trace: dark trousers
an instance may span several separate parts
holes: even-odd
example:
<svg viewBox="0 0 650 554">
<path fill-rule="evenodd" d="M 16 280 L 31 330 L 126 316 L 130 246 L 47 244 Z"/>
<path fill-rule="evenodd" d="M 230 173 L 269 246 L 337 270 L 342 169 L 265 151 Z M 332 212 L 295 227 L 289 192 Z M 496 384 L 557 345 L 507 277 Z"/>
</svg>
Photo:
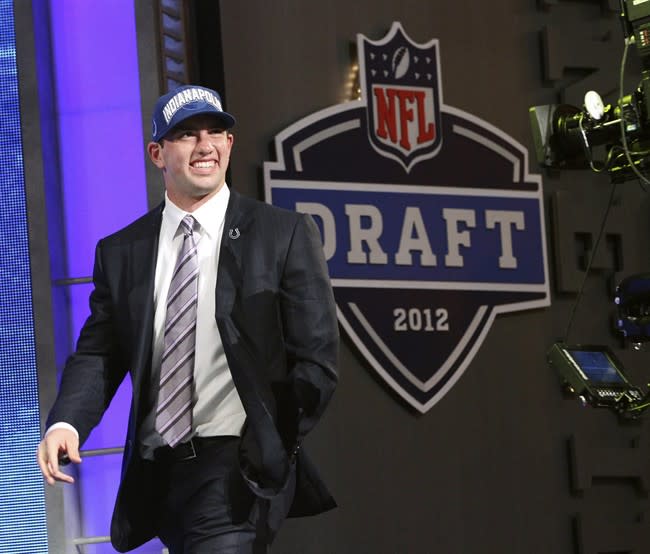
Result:
<svg viewBox="0 0 650 554">
<path fill-rule="evenodd" d="M 259 499 L 250 491 L 239 472 L 237 460 L 239 437 L 218 437 L 198 440 L 195 456 L 184 460 L 177 450 L 164 452 L 155 463 L 156 480 L 160 485 L 158 528 L 159 537 L 169 550 L 170 554 L 266 554 L 268 549 L 266 501 Z M 188 450 L 185 445 L 180 450 Z M 190 449 L 192 456 L 195 449 Z"/>
</svg>

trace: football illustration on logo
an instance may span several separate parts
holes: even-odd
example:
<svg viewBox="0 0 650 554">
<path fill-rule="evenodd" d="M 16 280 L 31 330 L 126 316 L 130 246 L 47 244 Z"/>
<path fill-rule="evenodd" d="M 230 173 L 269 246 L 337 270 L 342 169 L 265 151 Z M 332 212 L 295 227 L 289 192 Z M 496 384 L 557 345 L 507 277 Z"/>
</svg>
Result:
<svg viewBox="0 0 650 554">
<path fill-rule="evenodd" d="M 409 67 L 410 59 L 410 55 L 408 49 L 403 46 L 397 49 L 394 54 L 392 60 L 392 68 L 395 79 L 399 79 L 403 77 L 407 72 Z"/>
</svg>

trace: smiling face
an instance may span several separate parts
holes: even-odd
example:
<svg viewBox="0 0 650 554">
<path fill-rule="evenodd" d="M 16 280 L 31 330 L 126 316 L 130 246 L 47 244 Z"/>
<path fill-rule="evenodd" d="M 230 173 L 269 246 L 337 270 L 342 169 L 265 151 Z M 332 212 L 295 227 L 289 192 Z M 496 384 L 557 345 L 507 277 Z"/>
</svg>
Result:
<svg viewBox="0 0 650 554">
<path fill-rule="evenodd" d="M 191 212 L 217 193 L 224 184 L 234 136 L 228 132 L 218 118 L 204 114 L 191 117 L 181 122 L 162 139 L 160 143 L 150 142 L 147 148 L 152 162 L 163 171 L 163 178 L 168 195 L 171 201 L 185 211 Z"/>
</svg>

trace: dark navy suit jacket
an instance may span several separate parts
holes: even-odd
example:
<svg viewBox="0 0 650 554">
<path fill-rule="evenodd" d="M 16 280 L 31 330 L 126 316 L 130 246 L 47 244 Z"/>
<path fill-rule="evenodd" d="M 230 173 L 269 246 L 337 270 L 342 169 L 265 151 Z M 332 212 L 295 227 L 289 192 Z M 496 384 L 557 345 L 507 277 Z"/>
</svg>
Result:
<svg viewBox="0 0 650 554">
<path fill-rule="evenodd" d="M 322 415 L 337 383 L 338 331 L 335 308 L 318 230 L 311 217 L 274 207 L 231 191 L 221 246 L 217 278 L 215 316 L 233 379 L 247 414 L 239 455 L 241 472 L 255 496 L 269 500 L 272 531 L 274 510 L 294 516 L 311 515 L 333 508 L 336 504 L 301 447 L 301 441 Z M 142 460 L 136 438 L 145 413 L 145 400 L 150 392 L 154 279 L 163 204 L 130 225 L 98 242 L 93 275 L 94 289 L 90 298 L 91 313 L 81 331 L 76 350 L 66 362 L 58 396 L 48 418 L 48 425 L 58 421 L 68 422 L 79 431 L 81 444 L 100 419 L 127 372 L 131 375 L 133 394 L 122 466 L 122 475 L 111 526 L 111 540 L 117 551 L 127 551 L 155 536 L 152 505 L 155 484 L 148 465 Z"/>
</svg>

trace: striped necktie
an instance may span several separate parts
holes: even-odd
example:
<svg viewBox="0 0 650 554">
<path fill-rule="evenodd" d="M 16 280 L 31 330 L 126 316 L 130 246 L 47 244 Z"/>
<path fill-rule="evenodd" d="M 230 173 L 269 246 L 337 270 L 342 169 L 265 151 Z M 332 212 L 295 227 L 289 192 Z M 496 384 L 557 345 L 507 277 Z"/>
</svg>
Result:
<svg viewBox="0 0 650 554">
<path fill-rule="evenodd" d="M 193 232 L 196 220 L 188 214 L 180 223 L 184 235 L 183 242 L 172 277 L 167 298 L 167 306 L 164 333 L 164 344 L 160 372 L 160 385 L 155 428 L 171 447 L 189 438 L 192 430 L 193 380 L 196 334 L 196 316 L 198 275 L 197 242 Z"/>
</svg>

